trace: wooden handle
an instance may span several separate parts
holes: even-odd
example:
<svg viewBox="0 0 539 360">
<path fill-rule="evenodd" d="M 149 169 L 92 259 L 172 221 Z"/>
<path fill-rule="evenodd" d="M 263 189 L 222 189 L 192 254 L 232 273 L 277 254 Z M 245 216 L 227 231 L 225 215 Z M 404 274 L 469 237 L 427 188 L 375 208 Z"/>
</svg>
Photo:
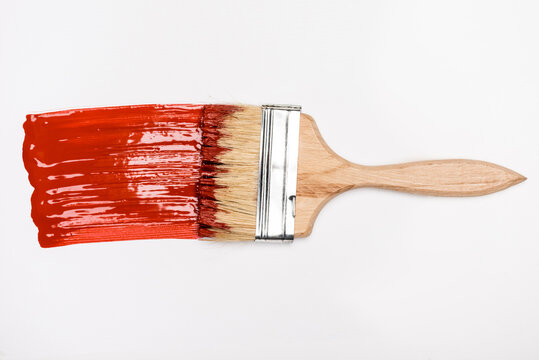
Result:
<svg viewBox="0 0 539 360">
<path fill-rule="evenodd" d="M 441 160 L 414 162 L 392 165 L 371 167 L 352 164 L 343 165 L 341 179 L 352 187 L 374 187 L 419 194 L 441 196 L 454 196 L 458 197 L 486 195 L 509 187 L 525 180 L 523 176 L 513 171 L 498 165 L 486 162 L 473 160 L 457 159 L 453 160 Z"/>
<path fill-rule="evenodd" d="M 484 195 L 499 191 L 524 181 L 525 177 L 513 171 L 498 165 L 486 162 L 473 160 L 441 160 L 414 162 L 395 165 L 375 166 L 365 166 L 352 163 L 335 154 L 322 139 L 314 121 L 310 116 L 302 114 L 300 128 L 300 141 L 295 225 L 295 237 L 309 236 L 317 215 L 325 203 L 335 196 L 347 190 L 360 187 L 373 187 L 420 194 L 440 196 L 475 196 Z"/>
</svg>

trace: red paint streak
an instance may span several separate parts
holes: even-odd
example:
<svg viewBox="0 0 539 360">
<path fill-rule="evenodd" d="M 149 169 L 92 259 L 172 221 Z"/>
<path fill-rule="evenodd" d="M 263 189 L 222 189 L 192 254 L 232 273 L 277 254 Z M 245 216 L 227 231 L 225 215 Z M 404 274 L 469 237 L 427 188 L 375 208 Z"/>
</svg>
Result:
<svg viewBox="0 0 539 360">
<path fill-rule="evenodd" d="M 23 147 L 23 158 L 30 182 L 35 188 L 32 198 L 32 217 L 39 230 L 38 239 L 43 248 L 79 243 L 121 240 L 163 238 L 179 238 L 192 239 L 212 235 L 210 226 L 227 227 L 215 221 L 216 204 L 214 194 L 217 155 L 225 150 L 216 145 L 221 132 L 222 118 L 237 110 L 235 106 L 221 105 L 141 105 L 71 110 L 33 115 L 28 115 L 24 127 L 26 135 Z"/>
</svg>

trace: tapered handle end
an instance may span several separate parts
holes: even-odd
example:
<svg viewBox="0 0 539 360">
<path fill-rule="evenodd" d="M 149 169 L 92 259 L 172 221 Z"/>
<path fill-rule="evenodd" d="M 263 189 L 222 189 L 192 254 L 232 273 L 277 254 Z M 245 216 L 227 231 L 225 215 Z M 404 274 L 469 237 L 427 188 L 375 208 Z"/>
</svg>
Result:
<svg viewBox="0 0 539 360">
<path fill-rule="evenodd" d="M 382 188 L 405 192 L 439 196 L 481 196 L 502 190 L 526 180 L 521 174 L 496 164 L 474 160 L 457 159 L 453 160 L 441 160 L 425 161 L 383 166 L 358 168 L 354 169 L 358 176 L 368 181 L 362 186 Z"/>
</svg>

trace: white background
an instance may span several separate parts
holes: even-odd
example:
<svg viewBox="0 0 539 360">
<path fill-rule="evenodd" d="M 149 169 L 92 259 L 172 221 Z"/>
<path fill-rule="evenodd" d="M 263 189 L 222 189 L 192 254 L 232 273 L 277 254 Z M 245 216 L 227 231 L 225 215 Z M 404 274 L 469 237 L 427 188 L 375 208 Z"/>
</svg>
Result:
<svg viewBox="0 0 539 360">
<path fill-rule="evenodd" d="M 111 1 L 1 1 L 0 6 L 0 145 L 2 154 L 0 248 L 0 359 L 437 359 L 539 359 L 539 41 L 539 4 L 536 0 L 368 1 Z M 525 175 L 530 180 L 505 191 L 480 198 L 434 198 L 367 189 L 352 191 L 330 202 L 322 212 L 310 237 L 288 245 L 226 244 L 179 240 L 134 241 L 40 249 L 30 214 L 30 187 L 21 157 L 24 114 L 80 107 L 150 103 L 297 103 L 314 116 L 325 139 L 338 153 L 360 164 L 381 164 L 437 158 L 473 158 L 499 163 Z"/>
</svg>

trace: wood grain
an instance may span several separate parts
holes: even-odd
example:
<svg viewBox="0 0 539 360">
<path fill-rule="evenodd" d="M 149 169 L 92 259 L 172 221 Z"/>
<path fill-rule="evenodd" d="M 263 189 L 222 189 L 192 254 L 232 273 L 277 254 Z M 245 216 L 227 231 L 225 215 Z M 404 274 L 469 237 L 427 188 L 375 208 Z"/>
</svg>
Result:
<svg viewBox="0 0 539 360">
<path fill-rule="evenodd" d="M 331 150 L 322 138 L 313 119 L 308 115 L 302 113 L 300 127 L 300 140 L 295 227 L 295 237 L 304 237 L 310 235 L 315 220 L 322 207 L 332 198 L 346 190 L 362 187 L 372 187 L 426 195 L 463 197 L 485 195 L 508 188 L 525 180 L 523 176 L 513 171 L 498 165 L 482 161 L 458 159 L 426 161 L 380 166 L 365 166 L 352 163 L 344 159 Z"/>
</svg>

